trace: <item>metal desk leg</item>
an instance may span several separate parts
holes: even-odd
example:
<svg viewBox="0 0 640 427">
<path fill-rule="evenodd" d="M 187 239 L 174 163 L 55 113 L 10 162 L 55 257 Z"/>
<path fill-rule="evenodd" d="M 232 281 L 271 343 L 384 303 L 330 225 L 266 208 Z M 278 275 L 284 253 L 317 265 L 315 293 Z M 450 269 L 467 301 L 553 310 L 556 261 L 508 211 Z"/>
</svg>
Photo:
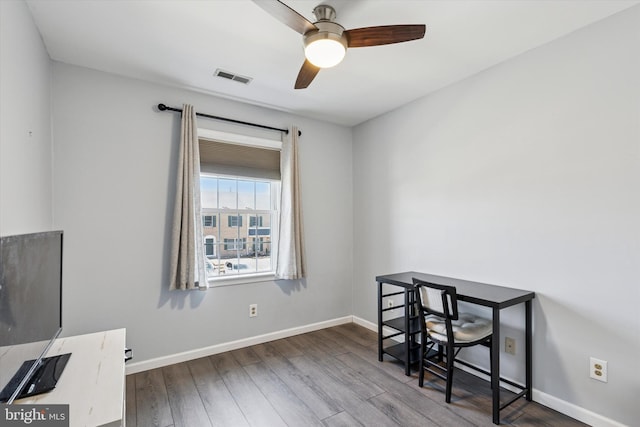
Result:
<svg viewBox="0 0 640 427">
<path fill-rule="evenodd" d="M 526 376 L 526 380 L 525 384 L 526 388 L 526 393 L 525 397 L 527 401 L 532 401 L 532 300 L 525 301 L 525 338 Z"/>
<path fill-rule="evenodd" d="M 411 372 L 410 360 L 411 352 L 411 336 L 409 328 L 410 326 L 410 291 L 407 287 L 404 290 L 404 301 L 405 305 L 404 310 L 404 316 L 405 340 L 404 344 L 405 350 L 405 375 L 410 376 Z"/>
<path fill-rule="evenodd" d="M 382 311 L 382 290 L 383 284 L 380 282 L 378 282 L 378 358 L 381 363 L 383 360 L 383 344 L 382 340 L 383 334 Z"/>
<path fill-rule="evenodd" d="M 491 373 L 492 401 L 492 405 L 493 423 L 497 425 L 500 421 L 500 312 L 499 308 L 495 307 L 494 306 L 493 311 L 492 328 L 493 332 L 492 339 L 492 350 Z"/>
</svg>

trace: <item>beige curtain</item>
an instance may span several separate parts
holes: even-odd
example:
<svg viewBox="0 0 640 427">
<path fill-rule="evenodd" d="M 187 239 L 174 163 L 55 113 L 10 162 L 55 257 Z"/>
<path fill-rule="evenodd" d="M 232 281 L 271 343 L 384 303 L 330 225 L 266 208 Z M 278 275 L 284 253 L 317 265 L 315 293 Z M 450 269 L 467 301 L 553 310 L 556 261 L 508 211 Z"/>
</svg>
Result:
<svg viewBox="0 0 640 427">
<path fill-rule="evenodd" d="M 183 104 L 181 136 L 176 181 L 176 194 L 172 233 L 170 269 L 170 290 L 184 290 L 206 288 L 207 284 L 204 268 L 204 262 L 200 194 L 200 164 L 197 132 L 196 115 L 192 105 Z"/>
<path fill-rule="evenodd" d="M 298 159 L 298 128 L 294 126 L 289 128 L 289 133 L 284 136 L 281 153 L 281 201 L 277 265 L 276 270 L 276 279 L 300 279 L 306 277 L 301 199 L 300 179 Z"/>
</svg>

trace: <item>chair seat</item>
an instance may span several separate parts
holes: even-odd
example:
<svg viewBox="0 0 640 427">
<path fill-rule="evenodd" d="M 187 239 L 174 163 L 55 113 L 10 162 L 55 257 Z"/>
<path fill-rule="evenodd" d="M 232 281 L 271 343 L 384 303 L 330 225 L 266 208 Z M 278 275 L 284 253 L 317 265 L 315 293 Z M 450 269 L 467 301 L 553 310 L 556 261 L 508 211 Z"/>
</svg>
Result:
<svg viewBox="0 0 640 427">
<path fill-rule="evenodd" d="M 491 320 L 467 313 L 460 313 L 457 320 L 452 320 L 452 326 L 455 343 L 465 343 L 477 341 L 489 336 L 492 334 L 492 324 Z M 436 341 L 447 342 L 447 338 L 446 325 L 444 319 L 434 315 L 428 315 L 425 318 L 429 336 Z"/>
</svg>

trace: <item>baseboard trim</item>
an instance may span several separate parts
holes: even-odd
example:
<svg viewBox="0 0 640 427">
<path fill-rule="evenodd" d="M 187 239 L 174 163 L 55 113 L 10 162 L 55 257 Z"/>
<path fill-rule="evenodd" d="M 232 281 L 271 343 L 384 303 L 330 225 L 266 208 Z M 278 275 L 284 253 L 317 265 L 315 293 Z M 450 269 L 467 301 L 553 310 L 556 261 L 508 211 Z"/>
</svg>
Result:
<svg viewBox="0 0 640 427">
<path fill-rule="evenodd" d="M 538 390 L 534 388 L 532 391 L 534 401 L 580 421 L 593 427 L 627 427 L 627 425 L 616 421 L 563 400 Z"/>
<path fill-rule="evenodd" d="M 377 324 L 358 317 L 353 315 L 353 323 L 357 324 L 370 330 L 377 333 L 378 332 L 378 328 Z M 391 334 L 397 332 L 385 326 L 383 329 L 383 334 Z M 391 339 L 399 343 L 405 342 L 402 336 L 391 338 Z"/>
<path fill-rule="evenodd" d="M 134 374 L 140 372 L 158 368 L 199 358 L 234 350 L 246 347 L 314 331 L 353 322 L 353 315 L 343 317 L 287 329 L 229 342 L 214 345 L 185 352 L 170 355 L 129 364 L 126 365 L 126 375 Z"/>
<path fill-rule="evenodd" d="M 364 327 L 377 333 L 378 332 L 378 328 L 377 324 L 358 317 L 356 316 L 352 316 L 353 322 L 354 323 L 360 326 Z"/>
</svg>

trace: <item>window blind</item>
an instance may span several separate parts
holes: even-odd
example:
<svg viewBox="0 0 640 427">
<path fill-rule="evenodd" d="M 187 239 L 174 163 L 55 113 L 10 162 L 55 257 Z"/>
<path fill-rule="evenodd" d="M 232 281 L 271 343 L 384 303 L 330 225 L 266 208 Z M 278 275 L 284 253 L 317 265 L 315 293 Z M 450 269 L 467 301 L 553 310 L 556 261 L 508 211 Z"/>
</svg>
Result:
<svg viewBox="0 0 640 427">
<path fill-rule="evenodd" d="M 280 151 L 278 150 L 223 142 L 200 138 L 199 143 L 201 172 L 210 173 L 216 173 L 237 176 L 243 176 L 255 178 L 262 178 L 280 180 Z"/>
</svg>

